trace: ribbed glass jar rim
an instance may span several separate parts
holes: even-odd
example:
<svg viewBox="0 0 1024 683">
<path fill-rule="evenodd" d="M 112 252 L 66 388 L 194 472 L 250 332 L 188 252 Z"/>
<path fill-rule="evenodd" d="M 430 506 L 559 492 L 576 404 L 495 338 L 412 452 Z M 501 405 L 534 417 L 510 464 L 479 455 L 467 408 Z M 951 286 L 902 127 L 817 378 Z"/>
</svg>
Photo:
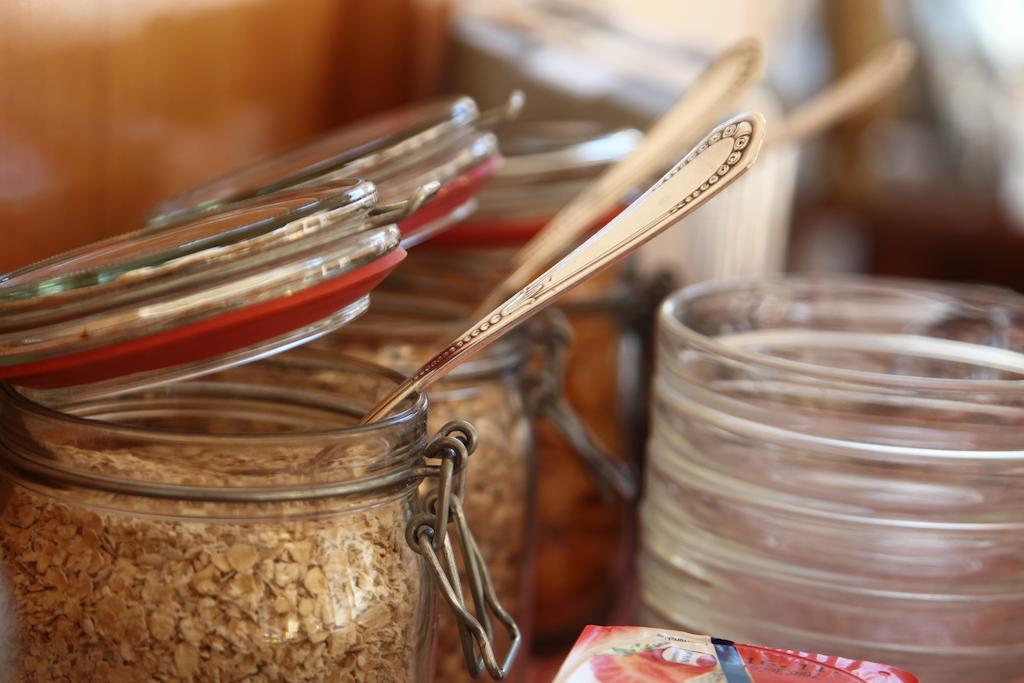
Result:
<svg viewBox="0 0 1024 683">
<path fill-rule="evenodd" d="M 688 326 L 684 320 L 688 309 L 703 300 L 713 296 L 735 297 L 778 290 L 814 292 L 835 297 L 836 311 L 842 304 L 841 295 L 885 295 L 902 297 L 908 306 L 914 299 L 920 305 L 956 302 L 971 306 L 1000 307 L 1014 311 L 1024 320 L 1024 297 L 1008 290 L 980 285 L 943 284 L 909 279 L 848 276 L 779 276 L 766 278 L 697 283 L 679 290 L 663 301 L 659 314 L 659 337 L 662 344 L 681 344 L 753 370 L 759 369 L 819 381 L 874 387 L 879 391 L 894 390 L 936 393 L 1021 395 L 1024 390 L 1024 353 L 1011 350 L 928 337 L 917 337 L 923 342 L 904 351 L 932 354 L 969 354 L 958 358 L 960 362 L 978 361 L 979 365 L 1020 374 L 1021 379 L 961 379 L 902 375 L 838 368 L 781 358 L 737 347 Z M 768 296 L 757 297 L 767 304 Z"/>
<path fill-rule="evenodd" d="M 901 608 L 912 608 L 943 603 L 950 605 L 979 606 L 1003 604 L 1024 607 L 1024 591 L 1010 588 L 1007 581 L 993 587 L 982 580 L 964 586 L 958 585 L 947 592 L 940 592 L 933 587 L 920 591 L 870 585 L 856 576 L 813 568 L 777 560 L 769 556 L 745 552 L 741 549 L 722 547 L 717 540 L 708 548 L 702 549 L 699 564 L 715 573 L 738 573 L 760 582 L 789 586 L 794 593 L 801 592 L 832 593 L 837 599 L 875 601 L 891 601 L 891 607 L 899 604 Z M 694 563 L 682 553 L 664 552 L 674 539 L 668 537 L 660 544 L 647 542 L 640 555 L 643 560 L 656 562 L 664 573 L 686 573 L 692 570 Z M 694 550 L 681 545 L 684 550 Z"/>
<path fill-rule="evenodd" d="M 19 480 L 33 481 L 52 488 L 77 488 L 128 496 L 185 501 L 282 503 L 359 495 L 414 486 L 429 473 L 421 466 L 427 407 L 426 395 L 417 392 L 385 419 L 363 425 L 358 420 L 381 395 L 357 396 L 355 386 L 345 396 L 302 387 L 303 372 L 277 378 L 246 374 L 261 364 L 257 363 L 210 376 L 117 395 L 56 404 L 39 402 L 17 387 L 0 383 L 0 465 Z M 359 359 L 334 357 L 323 366 L 380 384 L 379 394 L 387 393 L 405 378 L 391 370 Z M 277 428 L 212 431 L 173 426 L 182 417 L 239 424 L 243 410 L 262 408 L 259 415 L 265 425 L 276 419 Z M 357 446 L 368 455 L 357 463 L 316 459 L 346 455 L 348 446 Z M 199 457 L 179 468 L 178 459 L 204 452 L 204 448 L 229 459 L 223 464 Z M 254 458 L 232 467 L 230 456 L 237 451 L 256 454 Z M 64 458 L 61 452 L 70 448 L 84 449 L 84 457 Z M 304 463 L 289 458 L 299 453 L 311 457 L 308 470 L 300 471 Z M 314 428 L 286 429 L 289 421 L 318 425 Z M 278 460 L 262 464 L 260 454 L 272 455 Z M 137 467 L 148 457 L 157 467 Z M 167 425 L 153 426 L 152 419 L 165 418 Z M 132 471 L 132 467 L 149 470 L 147 477 Z M 103 462 L 90 456 L 109 454 Z M 173 472 L 160 471 L 159 465 L 166 464 Z M 211 482 L 196 483 L 196 478 L 209 478 Z M 116 461 L 123 456 L 132 463 Z"/>
<path fill-rule="evenodd" d="M 668 472 L 659 481 L 670 482 L 677 487 L 682 480 L 690 488 L 743 508 L 764 513 L 787 515 L 811 523 L 859 529 L 959 532 L 1014 530 L 1024 531 L 1024 519 L 1008 519 L 994 516 L 983 518 L 974 517 L 960 521 L 947 518 L 930 520 L 925 512 L 917 516 L 891 514 L 887 516 L 877 510 L 849 505 L 844 509 L 838 501 L 832 509 L 811 505 L 806 497 L 790 492 L 782 492 L 767 485 L 727 476 L 691 462 L 679 451 L 679 444 L 672 444 L 673 437 L 657 426 L 653 430 L 649 447 L 649 470 Z M 939 467 L 946 464 L 974 463 L 989 464 L 1003 476 L 1008 476 L 1024 462 L 1018 450 L 1006 452 L 983 452 L 978 458 L 978 452 L 966 450 L 959 453 L 947 451 L 927 465 L 937 462 Z M 897 459 L 881 449 L 874 449 L 877 460 L 882 463 L 892 463 Z M 912 462 L 916 454 L 911 451 L 906 459 Z M 922 476 L 930 474 L 926 469 Z"/>
</svg>

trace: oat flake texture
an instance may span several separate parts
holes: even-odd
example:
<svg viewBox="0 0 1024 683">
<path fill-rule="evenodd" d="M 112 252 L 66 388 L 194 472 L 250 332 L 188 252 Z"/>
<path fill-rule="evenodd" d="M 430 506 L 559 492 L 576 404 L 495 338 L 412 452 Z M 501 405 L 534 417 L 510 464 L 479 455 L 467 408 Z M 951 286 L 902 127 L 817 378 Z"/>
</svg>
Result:
<svg viewBox="0 0 1024 683">
<path fill-rule="evenodd" d="M 417 665 L 422 585 L 418 559 L 403 539 L 408 501 L 394 500 L 378 508 L 318 519 L 251 524 L 183 522 L 98 512 L 58 502 L 46 495 L 15 486 L 0 522 L 3 557 L 17 609 L 17 667 L 21 681 L 82 681 L 311 681 L 392 683 L 411 679 Z"/>
<path fill-rule="evenodd" d="M 428 430 L 433 433 L 450 420 L 467 420 L 475 427 L 479 436 L 477 448 L 470 460 L 464 498 L 467 519 L 491 573 L 498 598 L 524 632 L 529 633 L 528 618 L 534 489 L 533 467 L 534 447 L 531 420 L 526 410 L 517 371 L 507 370 L 475 375 L 451 374 L 428 391 L 429 403 Z M 454 617 L 445 605 L 440 610 L 435 683 L 468 683 L 473 680 L 467 670 Z M 345 353 L 398 369 L 416 365 L 436 348 L 436 343 L 407 344 L 393 343 L 382 346 L 362 345 L 344 334 L 334 342 L 342 344 Z M 327 389 L 338 386 L 338 380 L 329 370 L 311 373 L 308 379 Z M 508 642 L 498 625 L 495 630 L 496 650 L 499 656 L 507 650 Z M 520 661 L 505 680 L 515 683 L 523 678 L 525 666 Z M 464 582 L 467 597 L 469 593 L 468 584 Z"/>
</svg>

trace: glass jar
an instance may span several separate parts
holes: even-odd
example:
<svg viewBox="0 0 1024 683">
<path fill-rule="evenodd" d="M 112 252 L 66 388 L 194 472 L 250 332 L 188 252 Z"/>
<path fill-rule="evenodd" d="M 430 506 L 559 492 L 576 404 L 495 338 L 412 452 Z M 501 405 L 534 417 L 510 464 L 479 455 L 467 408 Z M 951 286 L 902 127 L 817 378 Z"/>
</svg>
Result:
<svg viewBox="0 0 1024 683">
<path fill-rule="evenodd" d="M 629 578 L 632 573 L 635 483 L 620 484 L 617 474 L 595 467 L 595 450 L 631 471 L 639 470 L 641 449 L 636 446 L 636 434 L 642 414 L 640 404 L 632 398 L 640 394 L 641 367 L 640 334 L 635 317 L 643 304 L 632 273 L 628 268 L 604 273 L 569 295 L 561 306 L 568 324 L 564 345 L 564 397 L 577 419 L 540 420 L 537 427 L 539 460 L 537 573 L 534 607 L 539 642 L 555 646 L 575 637 L 584 624 L 619 620 L 621 611 L 628 608 Z M 576 424 L 582 425 L 589 434 L 580 434 Z M 546 608 L 555 603 L 562 605 L 557 611 Z"/>
<path fill-rule="evenodd" d="M 413 397 L 382 420 L 363 425 L 359 420 L 402 379 L 378 368 L 331 359 L 339 383 L 331 393 L 309 389 L 301 372 L 253 361 L 309 341 L 350 321 L 365 310 L 368 292 L 404 257 L 394 220 L 411 202 L 379 208 L 373 184 L 352 179 L 248 200 L 187 220 L 124 235 L 0 276 L 0 376 L 19 386 L 0 384 L 0 491 L 3 558 L 17 611 L 17 669 L 23 680 L 317 680 L 423 681 L 430 673 L 433 602 L 438 590 L 455 614 L 470 673 L 503 678 L 521 643 L 516 625 L 501 606 L 461 505 L 463 472 L 477 439 L 469 423 L 454 423 L 426 441 L 424 397 Z M 508 653 L 500 663 L 490 642 L 496 620 L 507 631 Z M 467 602 L 456 563 L 456 547 L 472 590 Z M 438 483 L 420 500 L 421 483 L 436 476 Z"/>
<path fill-rule="evenodd" d="M 529 640 L 529 613 L 535 513 L 534 438 L 525 393 L 526 372 L 531 349 L 528 329 L 507 336 L 460 365 L 429 390 L 430 411 L 428 427 L 433 430 L 454 419 L 466 419 L 475 427 L 479 442 L 465 481 L 463 501 L 481 552 L 489 566 L 497 597 Z M 327 336 L 313 343 L 310 349 L 300 349 L 273 359 L 274 363 L 304 363 L 321 354 L 342 353 L 371 360 L 408 375 L 434 354 L 441 340 L 462 332 L 467 324 L 468 308 L 420 297 L 387 293 L 375 294 L 373 309 L 341 334 Z M 460 649 L 458 624 L 450 613 L 442 613 L 439 632 L 438 660 L 435 680 L 453 683 L 470 680 Z M 332 391 L 337 380 L 331 370 L 308 370 L 308 380 Z M 509 674 L 512 681 L 522 680 L 527 666 L 521 664 Z M 495 645 L 500 649 L 509 645 L 499 637 Z"/>
<path fill-rule="evenodd" d="M 576 637 L 584 624 L 607 621 L 616 608 L 622 607 L 631 555 L 633 481 L 627 472 L 639 465 L 637 437 L 643 409 L 637 401 L 642 364 L 639 320 L 646 302 L 629 261 L 582 284 L 558 303 L 565 318 L 543 332 L 559 370 L 547 404 L 536 411 L 545 417 L 536 421 L 538 464 L 538 525 L 533 620 L 535 637 L 539 645 L 558 645 Z M 385 285 L 388 291 L 415 291 L 476 306 L 507 273 L 512 255 L 611 163 L 624 157 L 638 145 L 643 134 L 631 129 L 609 130 L 591 122 L 570 121 L 518 124 L 497 129 L 505 163 L 478 193 L 479 209 L 466 220 L 421 245 Z"/>
<path fill-rule="evenodd" d="M 640 601 L 645 622 L 719 633 L 726 638 L 894 663 L 933 683 L 1006 683 L 1024 674 L 1024 505 L 1019 494 L 1024 470 L 1024 297 L 1003 290 L 883 279 L 795 277 L 690 287 L 671 297 L 661 309 L 658 368 L 646 490 L 641 512 Z"/>
<path fill-rule="evenodd" d="M 253 383 L 240 371 L 100 400 L 54 405 L 38 404 L 13 387 L 4 386 L 0 439 L 4 484 L 2 553 L 17 609 L 18 670 L 25 681 L 85 680 L 340 680 L 423 681 L 428 676 L 434 600 L 423 559 L 406 543 L 406 527 L 417 508 L 417 487 L 424 479 L 426 400 L 418 396 L 389 419 L 367 426 L 355 425 L 363 411 L 398 382 L 396 375 L 351 362 L 335 369 L 347 378 L 344 393 L 304 390 L 301 376 L 287 376 L 287 384 Z"/>
<path fill-rule="evenodd" d="M 535 333 L 547 359 L 544 381 L 550 383 L 540 391 L 532 409 L 537 455 L 537 518 L 532 627 L 537 646 L 555 646 L 575 637 L 585 624 L 606 619 L 625 604 L 622 599 L 631 561 L 632 500 L 636 490 L 632 473 L 639 461 L 625 454 L 640 452 L 632 446 L 635 386 L 639 376 L 639 342 L 636 328 L 632 325 L 636 302 L 627 269 L 608 270 L 570 292 L 556 310 L 536 322 Z M 507 264 L 510 251 L 460 250 L 457 259 L 432 248 L 429 242 L 418 248 L 382 287 L 381 292 L 415 291 L 464 306 L 480 301 Z"/>
</svg>

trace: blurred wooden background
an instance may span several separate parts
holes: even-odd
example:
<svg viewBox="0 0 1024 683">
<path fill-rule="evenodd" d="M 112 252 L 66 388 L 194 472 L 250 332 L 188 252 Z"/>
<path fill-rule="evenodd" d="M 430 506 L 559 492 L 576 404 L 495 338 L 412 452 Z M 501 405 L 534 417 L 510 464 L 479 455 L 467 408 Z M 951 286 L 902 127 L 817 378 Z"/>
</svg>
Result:
<svg viewBox="0 0 1024 683">
<path fill-rule="evenodd" d="M 287 146 L 338 123 L 433 93 L 441 64 L 447 0 L 5 0 L 0 9 L 0 272 L 78 245 L 136 227 L 157 200 L 261 154 Z"/>
</svg>

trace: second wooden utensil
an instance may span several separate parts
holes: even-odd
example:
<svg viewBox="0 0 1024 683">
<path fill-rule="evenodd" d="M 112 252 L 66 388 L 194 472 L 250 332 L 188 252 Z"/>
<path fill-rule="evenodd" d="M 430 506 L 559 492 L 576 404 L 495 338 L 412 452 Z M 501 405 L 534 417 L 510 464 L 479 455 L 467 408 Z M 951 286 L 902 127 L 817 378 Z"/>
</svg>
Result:
<svg viewBox="0 0 1024 683">
<path fill-rule="evenodd" d="M 696 81 L 646 134 L 643 143 L 625 159 L 611 167 L 560 211 L 544 228 L 513 257 L 511 274 L 486 297 L 476 312 L 481 315 L 519 289 L 568 250 L 603 217 L 608 215 L 631 189 L 662 172 L 705 130 L 721 117 L 761 76 L 763 65 L 762 51 L 757 40 L 749 39 L 738 43 L 723 53 L 706 68 Z"/>
<path fill-rule="evenodd" d="M 853 69 L 845 73 L 808 101 L 802 103 L 777 125 L 773 126 L 765 145 L 772 147 L 801 140 L 819 133 L 881 97 L 903 82 L 915 62 L 915 49 L 908 40 L 896 40 L 871 53 Z"/>
</svg>

